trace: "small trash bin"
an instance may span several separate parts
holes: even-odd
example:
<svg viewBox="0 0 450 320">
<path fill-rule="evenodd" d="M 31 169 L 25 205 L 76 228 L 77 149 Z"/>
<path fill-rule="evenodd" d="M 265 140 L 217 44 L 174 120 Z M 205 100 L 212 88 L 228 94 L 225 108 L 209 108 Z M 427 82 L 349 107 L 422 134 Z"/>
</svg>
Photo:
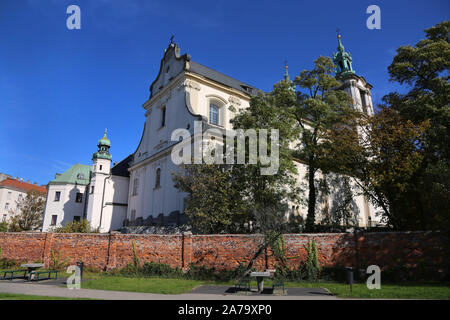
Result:
<svg viewBox="0 0 450 320">
<path fill-rule="evenodd" d="M 80 280 L 81 278 L 82 280 L 83 274 L 84 262 L 80 261 L 82 262 L 77 262 L 77 266 L 79 269 Z"/>
</svg>

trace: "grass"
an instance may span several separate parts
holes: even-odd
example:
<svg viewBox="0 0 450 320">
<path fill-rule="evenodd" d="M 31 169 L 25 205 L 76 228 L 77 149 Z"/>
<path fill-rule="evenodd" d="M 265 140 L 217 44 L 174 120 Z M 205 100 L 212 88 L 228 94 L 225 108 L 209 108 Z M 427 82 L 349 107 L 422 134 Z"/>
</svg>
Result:
<svg viewBox="0 0 450 320">
<path fill-rule="evenodd" d="M 450 283 L 381 283 L 381 289 L 369 290 L 364 283 L 357 283 L 353 285 L 353 291 L 351 295 L 349 285 L 335 282 L 306 282 L 285 282 L 285 288 L 292 287 L 325 288 L 338 297 L 342 298 L 389 299 L 450 299 Z M 180 279 L 149 277 L 127 277 L 115 275 L 107 275 L 96 272 L 84 272 L 83 279 L 91 279 L 82 283 L 82 288 L 91 289 L 165 294 L 174 294 L 189 293 L 196 287 L 203 285 L 223 285 L 234 286 L 234 281 L 221 282 Z M 19 299 L 22 297 L 25 299 L 34 299 L 34 296 L 18 295 Z M 265 287 L 271 287 L 272 283 L 269 279 L 264 282 Z M 54 297 L 38 297 L 48 300 L 63 299 Z M 69 275 L 64 272 L 60 272 L 60 277 L 68 277 Z M 6 294 L 1 294 L 0 299 L 7 299 Z M 256 281 L 251 282 L 252 287 L 256 287 Z"/>
<path fill-rule="evenodd" d="M 56 297 L 44 296 L 30 295 L 16 294 L 4 293 L 0 293 L 0 300 L 90 300 L 92 299 L 78 298 L 74 298 Z"/>
<path fill-rule="evenodd" d="M 450 299 L 450 285 L 428 284 L 382 284 L 380 289 L 375 289 L 369 290 L 365 284 L 354 284 L 352 290 L 352 294 L 350 294 L 349 285 L 331 283 L 324 286 L 335 295 L 342 298 L 346 298 L 393 299 L 433 299 L 446 300 Z"/>
<path fill-rule="evenodd" d="M 359 283 L 353 285 L 353 291 L 351 295 L 349 285 L 335 282 L 286 282 L 285 287 L 325 288 L 335 295 L 342 298 L 364 298 L 395 299 L 450 299 L 450 283 L 441 284 L 435 283 L 413 283 L 391 284 L 382 284 L 380 289 L 369 290 L 365 284 Z M 148 293 L 171 294 L 189 293 L 196 287 L 200 285 L 225 285 L 234 286 L 234 281 L 220 282 L 179 279 L 162 278 L 152 277 L 139 277 L 105 276 L 101 276 L 96 279 L 82 283 L 82 288 L 121 291 L 144 292 Z M 265 287 L 271 287 L 272 283 L 270 280 L 264 282 Z M 252 281 L 251 285 L 256 288 L 256 281 Z"/>
<path fill-rule="evenodd" d="M 99 279 L 95 279 L 90 281 L 84 282 L 81 285 L 83 289 L 97 289 L 102 290 L 125 291 L 149 293 L 170 294 L 178 294 L 190 292 L 196 287 L 205 283 L 204 281 L 163 278 L 144 278 L 132 277 L 134 278 L 115 276 L 106 276 Z"/>
</svg>

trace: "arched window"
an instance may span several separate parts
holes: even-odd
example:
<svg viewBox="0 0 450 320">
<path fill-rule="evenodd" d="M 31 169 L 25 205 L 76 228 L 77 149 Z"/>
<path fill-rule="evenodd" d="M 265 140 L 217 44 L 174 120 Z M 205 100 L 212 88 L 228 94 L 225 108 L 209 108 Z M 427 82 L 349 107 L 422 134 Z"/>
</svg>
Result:
<svg viewBox="0 0 450 320">
<path fill-rule="evenodd" d="M 160 180 L 161 170 L 159 167 L 156 171 L 155 185 L 155 189 L 156 188 L 160 187 Z"/>
<path fill-rule="evenodd" d="M 216 95 L 207 95 L 207 114 L 209 117 L 209 123 L 213 125 L 220 126 L 225 126 L 226 122 L 227 122 L 226 107 L 228 103 L 224 98 Z"/>
</svg>

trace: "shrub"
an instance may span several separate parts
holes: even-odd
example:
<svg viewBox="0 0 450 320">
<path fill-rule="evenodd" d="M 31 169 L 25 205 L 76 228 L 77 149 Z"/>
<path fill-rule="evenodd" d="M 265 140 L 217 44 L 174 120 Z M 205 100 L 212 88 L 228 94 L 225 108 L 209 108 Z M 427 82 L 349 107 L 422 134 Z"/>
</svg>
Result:
<svg viewBox="0 0 450 320">
<path fill-rule="evenodd" d="M 8 230 L 8 224 L 5 220 L 4 222 L 0 222 L 0 232 L 7 232 Z"/>
<path fill-rule="evenodd" d="M 89 221 L 85 219 L 82 219 L 84 220 L 71 222 L 66 223 L 66 225 L 62 227 L 56 227 L 52 229 L 53 232 L 60 233 L 99 233 L 99 229 L 92 229 L 92 228 Z"/>
<path fill-rule="evenodd" d="M 317 248 L 315 240 L 310 241 L 305 247 L 307 254 L 306 260 L 305 261 L 302 265 L 302 270 L 304 273 L 306 278 L 311 281 L 317 281 L 319 278 L 321 269 L 319 265 L 318 260 Z"/>
<path fill-rule="evenodd" d="M 161 263 L 149 262 L 145 262 L 141 269 L 141 274 L 145 276 L 149 276 L 168 277 L 178 278 L 183 277 L 183 271 L 177 267 L 175 268 L 171 268 L 170 265 L 165 264 Z"/>
<path fill-rule="evenodd" d="M 50 250 L 52 262 L 51 266 L 48 268 L 51 270 L 60 270 L 66 267 L 69 259 L 67 258 L 63 261 L 61 261 L 61 253 L 59 250 L 57 256 L 53 250 Z"/>
<path fill-rule="evenodd" d="M 21 262 L 14 259 L 0 258 L 0 268 L 3 269 L 10 268 L 18 266 Z"/>
</svg>

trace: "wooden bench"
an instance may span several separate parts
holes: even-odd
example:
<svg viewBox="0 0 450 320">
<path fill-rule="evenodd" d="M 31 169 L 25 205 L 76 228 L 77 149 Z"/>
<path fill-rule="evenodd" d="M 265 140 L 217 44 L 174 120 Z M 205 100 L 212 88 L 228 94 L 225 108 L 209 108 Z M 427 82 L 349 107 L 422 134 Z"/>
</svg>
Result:
<svg viewBox="0 0 450 320">
<path fill-rule="evenodd" d="M 2 271 L 3 275 L 2 279 L 1 277 L 0 279 L 3 280 L 12 280 L 18 278 L 26 279 L 27 277 L 27 270 L 5 270 L 7 271 Z M 22 273 L 22 275 L 20 276 L 16 276 L 14 275 L 18 273 Z M 10 276 L 7 276 L 8 275 Z"/>
<path fill-rule="evenodd" d="M 247 291 L 245 292 L 249 292 L 251 291 L 250 286 L 250 279 L 248 278 L 241 278 L 243 279 L 238 279 L 235 284 L 235 292 L 236 294 L 238 290 L 243 289 Z"/>
<path fill-rule="evenodd" d="M 35 281 L 53 279 L 57 279 L 58 277 L 58 270 L 46 270 L 42 271 L 34 271 L 30 272 L 29 277 L 30 281 Z M 48 275 L 47 277 L 43 278 L 41 278 L 41 275 Z M 54 278 L 52 278 L 52 274 L 54 274 Z"/>
<path fill-rule="evenodd" d="M 281 288 L 282 290 L 283 295 L 285 292 L 284 281 L 285 280 L 277 278 L 279 279 L 274 279 L 272 283 L 272 288 L 274 292 L 275 288 Z"/>
</svg>

